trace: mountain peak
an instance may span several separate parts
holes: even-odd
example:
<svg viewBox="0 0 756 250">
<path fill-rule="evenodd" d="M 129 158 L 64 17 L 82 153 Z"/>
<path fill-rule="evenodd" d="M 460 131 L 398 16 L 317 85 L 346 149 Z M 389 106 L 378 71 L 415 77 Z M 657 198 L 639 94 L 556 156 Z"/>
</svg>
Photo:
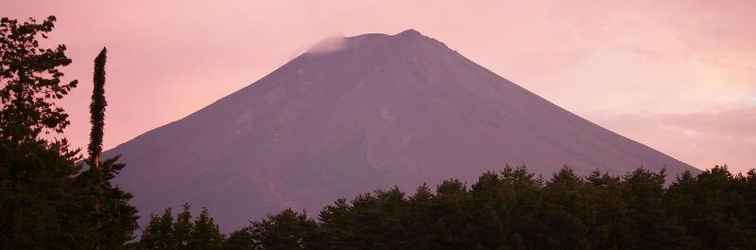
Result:
<svg viewBox="0 0 756 250">
<path fill-rule="evenodd" d="M 372 52 L 377 48 L 389 45 L 394 47 L 391 51 L 396 51 L 396 48 L 409 46 L 414 49 L 423 48 L 431 48 L 440 45 L 444 46 L 446 45 L 430 37 L 426 36 L 414 29 L 408 29 L 392 35 L 385 33 L 369 33 L 348 37 L 331 37 L 321 40 L 309 49 L 305 54 L 314 55 L 322 55 L 331 52 L 347 50 L 355 50 L 366 49 Z"/>
<path fill-rule="evenodd" d="M 371 40 L 369 41 L 382 40 L 392 40 L 423 39 L 432 39 L 424 35 L 418 31 L 414 29 L 408 29 L 401 32 L 391 35 L 384 33 L 371 33 L 363 34 L 351 37 L 347 37 L 347 39 L 360 41 Z"/>
<path fill-rule="evenodd" d="M 395 35 L 395 36 L 399 36 L 416 37 L 422 37 L 423 35 L 418 31 L 414 29 L 407 29 Z"/>
<path fill-rule="evenodd" d="M 439 41 L 411 29 L 393 35 L 374 33 L 342 38 L 327 39 L 307 54 L 294 59 L 256 82 L 183 119 L 153 130 L 107 152 L 106 156 L 121 155 L 129 166 L 119 174 L 116 183 L 135 195 L 134 204 L 143 212 L 142 218 L 173 204 L 186 202 L 215 211 L 217 222 L 224 228 L 243 226 L 241 218 L 258 218 L 288 207 L 316 212 L 331 200 L 357 195 L 356 191 L 374 190 L 395 185 L 405 190 L 423 183 L 438 183 L 452 177 L 471 182 L 482 173 L 510 164 L 525 165 L 534 173 L 549 176 L 567 164 L 581 175 L 596 170 L 613 174 L 622 174 L 641 166 L 657 171 L 665 167 L 670 177 L 693 168 L 664 154 L 593 124 L 504 79 L 452 50 Z"/>
</svg>

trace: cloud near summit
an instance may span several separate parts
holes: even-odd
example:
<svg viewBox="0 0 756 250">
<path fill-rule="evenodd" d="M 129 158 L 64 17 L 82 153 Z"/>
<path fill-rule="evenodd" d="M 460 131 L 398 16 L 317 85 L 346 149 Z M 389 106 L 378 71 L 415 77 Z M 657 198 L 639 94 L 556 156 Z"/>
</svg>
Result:
<svg viewBox="0 0 756 250">
<path fill-rule="evenodd" d="M 334 52 L 342 50 L 346 48 L 347 46 L 346 42 L 346 38 L 342 36 L 330 36 L 318 42 L 309 49 L 308 49 L 306 53 L 318 55 L 319 54 L 325 54 Z"/>
</svg>

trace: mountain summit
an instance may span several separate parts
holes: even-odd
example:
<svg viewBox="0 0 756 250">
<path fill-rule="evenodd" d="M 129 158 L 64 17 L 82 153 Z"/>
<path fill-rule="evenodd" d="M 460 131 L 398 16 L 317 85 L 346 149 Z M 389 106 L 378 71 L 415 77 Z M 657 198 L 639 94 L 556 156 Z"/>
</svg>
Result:
<svg viewBox="0 0 756 250">
<path fill-rule="evenodd" d="M 327 49 L 312 50 L 301 55 L 254 83 L 186 117 L 143 134 L 109 151 L 110 155 L 121 154 L 128 165 L 116 181 L 135 196 L 134 202 L 144 218 L 164 208 L 190 202 L 196 207 L 208 207 L 225 230 L 245 225 L 250 216 L 260 216 L 290 207 L 316 213 L 321 206 L 338 198 L 396 185 L 407 191 L 424 182 L 434 184 L 451 177 L 469 181 L 485 171 L 499 169 L 506 165 L 526 165 L 531 171 L 548 176 L 566 164 L 583 175 L 595 169 L 621 175 L 642 166 L 654 170 L 665 168 L 670 177 L 693 168 L 660 152 L 614 133 L 569 112 L 476 64 L 441 43 L 414 30 L 408 30 L 394 35 L 368 34 L 331 41 Z"/>
</svg>

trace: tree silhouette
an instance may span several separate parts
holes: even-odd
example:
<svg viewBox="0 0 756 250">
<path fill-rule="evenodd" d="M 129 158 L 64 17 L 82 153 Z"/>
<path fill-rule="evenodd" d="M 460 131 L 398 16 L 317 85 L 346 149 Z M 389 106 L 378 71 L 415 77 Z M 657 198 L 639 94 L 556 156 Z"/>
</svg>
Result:
<svg viewBox="0 0 756 250">
<path fill-rule="evenodd" d="M 754 249 L 756 245 L 756 229 L 751 226 L 753 215 L 745 198 L 753 195 L 755 170 L 743 175 L 732 176 L 726 168 L 716 167 L 697 175 L 686 173 L 666 187 L 664 172 L 653 172 L 642 168 L 622 176 L 614 176 L 596 171 L 583 178 L 566 166 L 545 183 L 523 168 L 506 167 L 499 172 L 486 172 L 468 189 L 463 182 L 453 179 L 442 182 L 433 192 L 427 185 L 421 185 L 413 195 L 407 197 L 395 187 L 360 195 L 349 201 L 341 199 L 323 208 L 317 222 L 289 209 L 261 220 L 233 233 L 226 241 L 226 249 L 486 249 L 494 250 L 513 249 L 655 249 Z"/>
<path fill-rule="evenodd" d="M 102 148 L 104 128 L 105 109 L 107 105 L 104 88 L 105 82 L 105 66 L 107 58 L 107 49 L 104 47 L 95 59 L 94 67 L 93 90 L 90 107 L 91 123 L 90 141 L 88 147 L 88 151 L 91 162 L 95 168 L 99 168 L 100 155 L 102 152 Z"/>
<path fill-rule="evenodd" d="M 68 116 L 65 111 L 55 102 L 69 93 L 78 84 L 75 80 L 68 83 L 62 83 L 61 79 L 64 75 L 59 68 L 69 65 L 71 61 L 65 54 L 66 46 L 61 44 L 54 48 L 42 48 L 39 40 L 48 38 L 48 33 L 52 31 L 56 20 L 55 16 L 51 16 L 39 23 L 31 17 L 27 22 L 20 23 L 16 20 L 3 17 L 0 21 L 0 86 L 0 137 L 13 143 L 17 143 L 38 140 L 40 133 L 56 132 L 61 133 L 69 125 Z"/>
<path fill-rule="evenodd" d="M 118 157 L 102 161 L 89 161 L 90 166 L 99 166 L 82 171 L 78 150 L 70 150 L 66 139 L 49 136 L 54 133 L 60 135 L 70 122 L 66 113 L 57 103 L 77 85 L 77 81 L 62 84 L 60 68 L 71 63 L 65 54 L 66 46 L 58 45 L 54 48 L 42 48 L 39 40 L 47 38 L 54 26 L 55 18 L 51 16 L 39 24 L 34 18 L 22 23 L 8 18 L 0 18 L 0 126 L 0 226 L 0 249 L 124 249 L 126 242 L 133 240 L 133 232 L 136 228 L 136 209 L 128 204 L 131 195 L 110 183 L 124 165 L 117 162 Z M 97 148 L 91 155 L 98 155 L 101 150 L 103 120 L 104 116 L 104 94 L 101 90 L 104 83 L 104 51 L 97 61 L 97 73 L 93 107 L 99 107 L 96 132 Z"/>
<path fill-rule="evenodd" d="M 54 27 L 55 17 L 51 16 L 40 23 L 33 19 L 23 22 L 7 18 L 0 18 L 0 223 L 0 249 L 34 249 L 73 248 L 83 237 L 81 226 L 86 218 L 77 212 L 78 199 L 70 177 L 81 171 L 76 163 L 79 159 L 77 150 L 71 150 L 66 139 L 55 140 L 41 135 L 51 133 L 61 133 L 69 123 L 67 114 L 56 102 L 68 94 L 78 82 L 63 83 L 61 68 L 72 62 L 65 54 L 66 48 L 63 44 L 52 48 L 41 47 L 40 40 L 47 38 Z"/>
</svg>

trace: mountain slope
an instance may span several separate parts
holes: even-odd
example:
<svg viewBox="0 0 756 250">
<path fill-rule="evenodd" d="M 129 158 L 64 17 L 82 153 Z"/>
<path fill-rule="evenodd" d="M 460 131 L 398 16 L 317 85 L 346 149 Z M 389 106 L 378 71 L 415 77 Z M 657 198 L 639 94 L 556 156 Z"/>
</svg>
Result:
<svg viewBox="0 0 756 250">
<path fill-rule="evenodd" d="M 128 165 L 116 182 L 135 195 L 135 203 L 144 217 L 163 208 L 189 202 L 198 207 L 207 206 L 226 229 L 244 225 L 250 216 L 257 217 L 288 207 L 316 212 L 317 208 L 337 198 L 396 184 L 406 190 L 424 182 L 433 183 L 452 177 L 470 180 L 484 171 L 500 168 L 506 164 L 527 165 L 530 170 L 547 176 L 567 164 L 581 174 L 597 169 L 615 174 L 624 173 L 641 166 L 656 170 L 666 167 L 672 176 L 691 167 L 657 151 L 600 127 L 569 112 L 470 61 L 441 43 L 411 29 L 395 35 L 370 34 L 347 38 L 335 50 L 305 53 L 256 82 L 180 120 L 150 131 L 109 151 L 108 154 L 121 154 Z"/>
</svg>

